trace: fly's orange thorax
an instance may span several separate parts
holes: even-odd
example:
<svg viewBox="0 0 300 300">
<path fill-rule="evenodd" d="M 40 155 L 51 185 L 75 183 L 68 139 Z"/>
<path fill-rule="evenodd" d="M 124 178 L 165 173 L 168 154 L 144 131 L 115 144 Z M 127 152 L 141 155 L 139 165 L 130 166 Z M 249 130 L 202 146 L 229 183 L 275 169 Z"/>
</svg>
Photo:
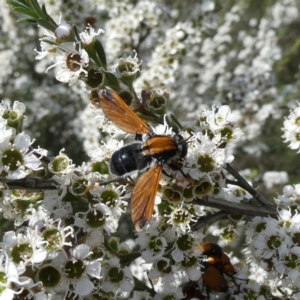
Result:
<svg viewBox="0 0 300 300">
<path fill-rule="evenodd" d="M 149 155 L 161 161 L 167 161 L 173 159 L 177 154 L 178 150 L 178 146 L 176 142 L 173 137 L 167 136 L 154 136 L 150 138 L 144 143 L 142 148 L 145 155 Z"/>
</svg>

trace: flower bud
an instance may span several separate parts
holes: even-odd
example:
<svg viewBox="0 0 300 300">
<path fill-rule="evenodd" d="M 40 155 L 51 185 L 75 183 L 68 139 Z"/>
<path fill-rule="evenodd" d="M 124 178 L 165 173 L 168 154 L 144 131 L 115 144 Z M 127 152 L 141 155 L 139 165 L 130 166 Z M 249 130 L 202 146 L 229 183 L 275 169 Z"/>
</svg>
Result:
<svg viewBox="0 0 300 300">
<path fill-rule="evenodd" d="M 7 126 L 14 128 L 16 130 L 16 134 L 17 134 L 23 131 L 23 123 L 24 117 L 23 113 L 25 112 L 25 108 L 24 104 L 17 101 L 15 101 L 12 109 L 9 108 L 4 110 L 3 113 L 2 118 L 6 120 L 7 124 Z M 0 110 L 1 112 L 1 108 L 0 106 Z"/>
<path fill-rule="evenodd" d="M 61 22 L 55 30 L 54 32 L 56 37 L 61 40 L 71 39 L 70 38 L 72 37 L 73 29 L 71 24 L 67 22 L 63 21 L 64 22 Z"/>
<path fill-rule="evenodd" d="M 163 93 L 153 93 L 149 99 L 147 106 L 148 107 L 150 111 L 152 111 L 157 114 L 162 115 L 163 115 L 166 113 L 166 109 L 169 99 L 170 93 L 166 91 L 161 92 Z"/>
<path fill-rule="evenodd" d="M 84 78 L 85 82 L 89 87 L 94 88 L 98 87 L 99 86 L 103 87 L 103 83 L 104 77 L 102 73 L 96 69 L 92 68 L 93 69 L 88 70 L 87 76 L 88 77 Z"/>
<path fill-rule="evenodd" d="M 97 173 L 102 174 L 104 175 L 109 174 L 109 169 L 108 165 L 106 161 L 102 161 L 100 162 L 92 162 L 91 166 L 92 170 L 92 172 L 99 172 Z"/>
<path fill-rule="evenodd" d="M 134 57 L 129 57 L 126 59 L 121 58 L 118 65 L 114 67 L 115 75 L 118 78 L 125 84 L 128 86 L 132 86 L 132 84 L 135 79 L 137 74 L 140 70 L 140 64 L 138 63 L 138 59 L 136 54 L 136 52 Z"/>
<path fill-rule="evenodd" d="M 197 183 L 199 184 L 195 183 L 194 190 L 194 195 L 200 198 L 204 196 L 212 193 L 213 191 L 214 186 L 213 185 L 210 181 L 204 179 Z"/>
<path fill-rule="evenodd" d="M 163 189 L 163 198 L 171 203 L 178 204 L 182 201 L 182 191 L 180 187 L 178 185 L 174 184 L 170 186 L 164 186 Z"/>
<path fill-rule="evenodd" d="M 75 182 L 73 182 L 71 188 L 71 192 L 75 195 L 81 195 L 85 192 L 87 188 L 88 180 L 84 179 L 85 178 L 81 178 L 79 179 Z"/>
</svg>

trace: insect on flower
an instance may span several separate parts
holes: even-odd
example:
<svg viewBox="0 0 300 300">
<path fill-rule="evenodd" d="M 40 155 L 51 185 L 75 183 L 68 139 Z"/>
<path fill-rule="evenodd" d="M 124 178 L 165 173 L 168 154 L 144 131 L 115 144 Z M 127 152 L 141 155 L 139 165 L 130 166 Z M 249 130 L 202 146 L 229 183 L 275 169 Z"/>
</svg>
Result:
<svg viewBox="0 0 300 300">
<path fill-rule="evenodd" d="M 190 281 L 186 283 L 185 283 L 182 289 L 182 291 L 185 296 L 186 297 L 180 300 L 189 300 L 196 299 L 205 300 L 206 298 L 201 292 L 200 287 L 198 283 L 194 281 Z"/>
<path fill-rule="evenodd" d="M 203 243 L 197 246 L 195 251 L 201 250 L 206 257 L 201 259 L 202 271 L 203 271 L 202 276 L 203 280 L 208 287 L 212 290 L 218 292 L 225 292 L 228 290 L 228 286 L 223 274 L 225 274 L 232 277 L 236 272 L 233 266 L 230 261 L 229 257 L 223 252 L 221 247 L 214 243 Z"/>
<path fill-rule="evenodd" d="M 140 141 L 136 141 L 123 147 L 115 152 L 112 156 L 110 162 L 110 171 L 115 175 L 122 177 L 126 176 L 135 171 L 147 171 L 140 176 L 134 188 L 131 200 L 131 211 L 133 223 L 138 231 L 141 231 L 151 220 L 154 208 L 155 197 L 163 170 L 164 164 L 169 164 L 172 160 L 184 158 L 187 154 L 187 144 L 183 137 L 178 133 L 173 136 L 163 135 L 156 135 L 147 124 L 136 115 L 117 93 L 107 89 L 101 89 L 98 94 L 98 99 L 106 116 L 112 121 L 121 129 L 129 133 L 139 135 L 147 135 L 147 140 L 144 142 Z"/>
</svg>

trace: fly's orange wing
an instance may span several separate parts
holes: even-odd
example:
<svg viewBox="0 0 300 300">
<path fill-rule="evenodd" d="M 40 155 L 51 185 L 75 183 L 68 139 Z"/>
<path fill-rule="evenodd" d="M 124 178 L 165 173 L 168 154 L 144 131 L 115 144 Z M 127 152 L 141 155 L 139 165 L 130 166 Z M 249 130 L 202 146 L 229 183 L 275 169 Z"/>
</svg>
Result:
<svg viewBox="0 0 300 300">
<path fill-rule="evenodd" d="M 135 114 L 131 109 L 122 99 L 118 94 L 113 91 L 106 89 L 101 89 L 98 94 L 98 98 L 104 112 L 108 119 L 115 123 L 116 126 L 125 131 L 132 134 L 145 134 L 151 132 L 150 127 Z"/>
<path fill-rule="evenodd" d="M 131 209 L 132 219 L 137 231 L 141 231 L 151 220 L 154 208 L 155 199 L 158 187 L 159 182 L 161 177 L 163 166 L 164 165 L 156 164 L 152 167 L 139 178 L 134 189 L 133 194 L 131 200 Z"/>
<path fill-rule="evenodd" d="M 223 252 L 220 263 L 222 264 L 222 270 L 224 273 L 233 275 L 237 273 L 236 272 L 228 256 L 224 253 Z"/>
<path fill-rule="evenodd" d="M 228 289 L 227 283 L 222 275 L 216 268 L 212 266 L 208 266 L 208 268 L 203 272 L 202 277 L 206 285 L 212 290 L 218 292 L 226 292 Z"/>
<path fill-rule="evenodd" d="M 194 281 L 190 281 L 183 285 L 182 291 L 185 296 L 185 298 L 180 299 L 183 300 L 190 300 L 195 299 L 204 300 L 208 299 L 201 293 L 200 287 L 198 283 Z"/>
</svg>

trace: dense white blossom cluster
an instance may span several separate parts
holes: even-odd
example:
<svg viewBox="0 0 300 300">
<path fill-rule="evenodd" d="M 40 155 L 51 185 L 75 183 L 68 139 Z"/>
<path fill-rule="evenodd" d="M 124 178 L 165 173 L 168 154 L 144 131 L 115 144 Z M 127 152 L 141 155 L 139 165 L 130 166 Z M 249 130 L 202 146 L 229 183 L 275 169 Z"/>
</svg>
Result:
<svg viewBox="0 0 300 300">
<path fill-rule="evenodd" d="M 275 123 L 283 132 L 282 139 L 293 150 L 300 151 L 300 113 L 298 96 L 300 88 L 299 74 L 288 59 L 297 53 L 297 42 L 287 56 L 284 33 L 296 34 L 293 28 L 300 16 L 300 4 L 295 0 L 277 0 L 263 9 L 265 13 L 249 14 L 251 4 L 245 3 L 238 6 L 223 4 L 227 10 L 220 12 L 217 1 L 207 0 L 194 4 L 187 19 L 182 19 L 179 7 L 160 1 L 141 0 L 137 1 L 44 1 L 46 9 L 39 12 L 37 0 L 24 0 L 22 5 L 37 3 L 30 15 L 39 25 L 40 45 L 36 50 L 36 62 L 31 62 L 28 70 L 25 54 L 33 58 L 31 43 L 36 37 L 36 30 L 20 28 L 10 17 L 7 5 L 0 3 L 3 46 L 0 50 L 0 88 L 3 98 L 0 108 L 0 210 L 4 219 L 13 221 L 15 229 L 4 232 L 0 248 L 0 299 L 131 299 L 178 300 L 205 299 L 300 299 L 300 253 L 300 185 L 287 183 L 300 181 L 291 173 L 280 169 L 280 164 L 272 164 L 271 147 L 266 140 L 273 135 L 281 135 L 280 131 L 272 132 Z M 144 146 L 153 137 L 167 136 L 174 139 L 179 132 L 183 138 L 188 153 L 181 159 L 170 162 L 154 157 L 145 168 L 117 178 L 112 175 L 110 161 L 114 153 L 134 140 Z M 163 171 L 154 195 L 154 211 L 148 225 L 136 232 L 128 213 L 132 206 L 131 199 L 138 180 L 154 166 L 161 166 Z M 116 92 L 151 130 L 146 134 L 130 135 L 117 126 L 119 121 L 108 117 L 100 100 L 99 91 L 108 88 Z M 266 199 L 256 187 L 260 182 L 267 192 L 285 183 L 282 194 Z M 262 157 L 271 161 L 265 169 L 255 177 L 254 173 L 258 171 L 257 161 Z M 35 139 L 45 137 L 45 150 L 35 145 Z M 233 161 L 245 169 L 238 173 L 230 166 Z M 85 151 L 85 157 L 78 164 L 76 154 Z M 286 68 L 291 68 L 294 73 L 288 78 Z M 18 1 L 7 0 L 14 9 Z M 25 99 L 11 103 L 7 98 Z M 121 108 L 110 106 L 112 112 Z"/>
</svg>

